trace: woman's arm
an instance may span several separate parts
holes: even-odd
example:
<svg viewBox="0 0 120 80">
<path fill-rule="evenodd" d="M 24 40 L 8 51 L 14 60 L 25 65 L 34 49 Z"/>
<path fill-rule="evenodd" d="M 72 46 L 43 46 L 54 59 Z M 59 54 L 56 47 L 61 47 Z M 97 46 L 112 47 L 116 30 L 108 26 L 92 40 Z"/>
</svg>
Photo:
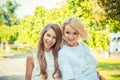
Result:
<svg viewBox="0 0 120 80">
<path fill-rule="evenodd" d="M 97 75 L 99 79 L 100 80 L 107 80 L 101 75 L 100 74 L 97 70 Z"/>
<path fill-rule="evenodd" d="M 31 55 L 29 55 L 26 60 L 26 71 L 25 80 L 31 80 L 33 68 L 34 68 L 34 63 L 33 56 Z"/>
</svg>

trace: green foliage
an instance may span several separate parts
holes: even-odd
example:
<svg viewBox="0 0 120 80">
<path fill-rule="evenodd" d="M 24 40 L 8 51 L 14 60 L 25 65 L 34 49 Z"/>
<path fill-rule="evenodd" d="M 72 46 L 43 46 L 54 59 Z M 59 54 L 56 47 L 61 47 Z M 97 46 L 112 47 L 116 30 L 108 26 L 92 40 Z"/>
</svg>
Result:
<svg viewBox="0 0 120 80">
<path fill-rule="evenodd" d="M 1 42 L 7 42 L 8 41 L 10 36 L 9 27 L 5 26 L 1 26 L 0 29 L 0 34 Z"/>
<path fill-rule="evenodd" d="M 18 34 L 19 34 L 18 31 L 18 26 L 14 26 L 10 27 L 4 25 L 0 26 L 0 39 L 1 41 L 0 42 L 7 43 L 5 42 L 12 43 L 16 40 L 17 40 Z"/>
<path fill-rule="evenodd" d="M 101 30 L 103 31 L 94 31 L 89 34 L 91 34 L 90 38 L 87 42 L 90 46 L 91 47 L 95 49 L 100 53 L 101 49 L 105 50 L 103 51 L 108 51 L 109 47 L 108 49 L 109 42 L 109 38 L 108 35 L 109 37 L 109 32 L 105 31 Z"/>
<path fill-rule="evenodd" d="M 22 44 L 27 44 L 32 47 L 35 45 L 39 38 L 39 34 L 41 30 L 41 25 L 39 21 L 38 23 L 35 19 L 34 21 L 35 18 L 30 16 L 26 16 L 25 18 L 21 20 L 20 31 L 19 32 L 18 41 L 24 43 Z"/>
<path fill-rule="evenodd" d="M 107 25 L 108 28 L 110 32 L 111 32 L 115 33 L 120 32 L 120 21 L 116 20 L 112 20 L 110 19 Z"/>
<path fill-rule="evenodd" d="M 0 6 L 0 27 L 3 23 L 3 17 L 4 11 Z"/>
<path fill-rule="evenodd" d="M 120 1 L 118 0 L 98 0 L 98 2 L 97 2 L 100 7 L 104 9 L 106 14 L 107 18 L 110 18 L 116 20 L 120 20 Z"/>
<path fill-rule="evenodd" d="M 15 13 L 15 11 L 19 5 L 17 5 L 19 4 L 15 2 L 17 1 L 13 0 L 15 1 L 7 0 L 5 4 L 4 3 L 3 7 L 1 7 L 4 11 L 5 12 L 1 14 L 2 18 L 2 22 L 3 21 L 5 25 L 9 26 L 16 25 L 19 23 Z"/>
<path fill-rule="evenodd" d="M 23 43 L 23 44 L 27 44 L 32 47 L 36 46 L 39 39 L 40 34 L 42 29 L 46 24 L 51 23 L 56 23 L 60 25 L 61 25 L 64 19 L 70 16 L 76 16 L 83 20 L 86 26 L 89 31 L 90 35 L 91 35 L 89 40 L 85 42 L 87 42 L 90 46 L 90 47 L 95 48 L 100 52 L 101 47 L 102 48 L 106 51 L 108 51 L 109 39 L 108 35 L 109 35 L 110 32 L 119 32 L 120 30 L 119 25 L 120 27 L 120 21 L 118 20 L 112 19 L 114 18 L 109 19 L 106 17 L 106 13 L 103 7 L 102 9 L 99 3 L 99 6 L 97 2 L 101 1 L 103 0 L 66 0 L 66 3 L 61 6 L 61 8 L 54 8 L 50 10 L 46 10 L 44 7 L 38 6 L 35 10 L 33 16 L 26 16 L 20 20 L 21 21 L 17 23 L 21 23 L 17 26 L 13 26 L 14 22 L 16 22 L 16 16 L 14 13 L 14 12 L 18 6 L 19 5 L 15 2 L 12 2 L 9 0 L 8 1 L 5 5 L 5 7 L 7 11 L 4 11 L 3 8 L 0 8 L 0 16 L 1 14 L 0 23 L 0 35 L 1 33 L 0 38 L 1 42 L 7 42 L 12 43 L 16 40 Z M 7 26 L 5 26 L 4 27 L 3 22 L 9 23 L 7 24 L 12 26 L 10 27 L 12 28 L 7 28 Z"/>
<path fill-rule="evenodd" d="M 106 16 L 106 20 L 107 24 L 106 24 L 109 31 L 112 32 L 119 32 L 120 30 L 119 26 L 120 22 L 120 1 L 118 0 L 98 0 L 97 3 L 102 9 L 104 9 L 105 14 L 103 15 Z"/>
</svg>

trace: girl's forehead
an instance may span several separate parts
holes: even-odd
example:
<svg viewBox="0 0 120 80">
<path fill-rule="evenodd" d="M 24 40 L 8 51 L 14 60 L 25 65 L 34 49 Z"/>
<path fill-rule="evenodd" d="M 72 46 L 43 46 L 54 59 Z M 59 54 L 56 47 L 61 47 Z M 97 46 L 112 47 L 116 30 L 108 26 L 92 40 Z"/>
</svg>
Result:
<svg viewBox="0 0 120 80">
<path fill-rule="evenodd" d="M 48 33 L 54 33 L 56 32 L 52 29 L 49 29 L 45 32 Z"/>
<path fill-rule="evenodd" d="M 45 34 L 49 34 L 55 36 L 56 36 L 56 34 L 54 30 L 52 29 L 48 29 L 50 30 L 47 30 Z"/>
</svg>

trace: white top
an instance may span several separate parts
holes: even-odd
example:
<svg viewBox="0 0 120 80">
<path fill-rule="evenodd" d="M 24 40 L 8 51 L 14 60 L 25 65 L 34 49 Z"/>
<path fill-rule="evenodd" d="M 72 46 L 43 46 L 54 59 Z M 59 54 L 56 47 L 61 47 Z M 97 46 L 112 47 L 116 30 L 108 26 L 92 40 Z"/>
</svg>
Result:
<svg viewBox="0 0 120 80">
<path fill-rule="evenodd" d="M 62 80 L 74 79 L 77 80 L 99 80 L 97 76 L 96 65 L 97 67 L 97 62 L 94 58 L 90 53 L 88 46 L 84 42 L 80 42 L 78 46 L 72 47 L 68 47 L 70 46 L 63 45 L 60 51 L 59 50 L 58 61 L 60 69 L 62 72 Z"/>
<path fill-rule="evenodd" d="M 52 78 L 52 75 L 54 71 L 54 58 L 52 53 L 52 49 L 50 52 L 45 52 L 45 56 L 47 64 L 47 68 L 48 78 L 47 80 L 56 80 Z M 32 80 L 43 80 L 41 76 L 37 76 L 40 72 L 39 73 L 40 69 L 39 64 L 37 56 L 37 52 L 35 52 L 33 53 L 34 59 L 34 67 L 32 76 Z"/>
</svg>

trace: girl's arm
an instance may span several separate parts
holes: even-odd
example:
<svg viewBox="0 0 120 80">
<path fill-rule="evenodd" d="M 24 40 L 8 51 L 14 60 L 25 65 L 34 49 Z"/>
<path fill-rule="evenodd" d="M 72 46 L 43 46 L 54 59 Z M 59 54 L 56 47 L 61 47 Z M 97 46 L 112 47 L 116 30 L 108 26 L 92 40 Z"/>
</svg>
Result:
<svg viewBox="0 0 120 80">
<path fill-rule="evenodd" d="M 29 55 L 26 60 L 26 71 L 25 80 L 31 80 L 33 68 L 34 68 L 34 63 L 33 56 L 31 55 Z"/>
</svg>

